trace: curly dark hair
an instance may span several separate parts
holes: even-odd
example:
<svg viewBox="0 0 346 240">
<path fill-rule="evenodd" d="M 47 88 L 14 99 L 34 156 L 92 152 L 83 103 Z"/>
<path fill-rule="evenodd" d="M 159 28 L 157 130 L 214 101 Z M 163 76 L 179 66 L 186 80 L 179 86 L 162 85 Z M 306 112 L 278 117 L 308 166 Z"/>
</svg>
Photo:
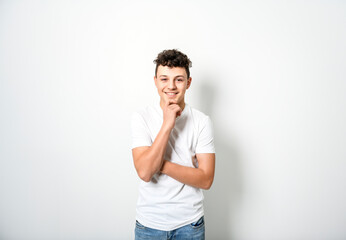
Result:
<svg viewBox="0 0 346 240">
<path fill-rule="evenodd" d="M 170 49 L 172 50 L 165 50 L 159 53 L 157 57 L 154 61 L 156 65 L 155 72 L 155 77 L 157 74 L 157 70 L 160 65 L 165 66 L 167 66 L 171 68 L 174 67 L 181 67 L 185 68 L 187 75 L 187 79 L 188 77 L 189 79 L 190 75 L 189 67 L 192 67 L 192 63 L 188 57 L 183 53 L 175 49 Z"/>
</svg>

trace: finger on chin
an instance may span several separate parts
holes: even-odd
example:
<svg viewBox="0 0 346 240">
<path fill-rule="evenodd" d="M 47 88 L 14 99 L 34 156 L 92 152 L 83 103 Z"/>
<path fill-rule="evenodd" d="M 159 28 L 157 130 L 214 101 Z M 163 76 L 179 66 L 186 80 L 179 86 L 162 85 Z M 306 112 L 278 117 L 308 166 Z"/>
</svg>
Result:
<svg viewBox="0 0 346 240">
<path fill-rule="evenodd" d="M 177 104 L 177 101 L 172 99 L 169 100 L 169 105 L 172 104 Z"/>
</svg>

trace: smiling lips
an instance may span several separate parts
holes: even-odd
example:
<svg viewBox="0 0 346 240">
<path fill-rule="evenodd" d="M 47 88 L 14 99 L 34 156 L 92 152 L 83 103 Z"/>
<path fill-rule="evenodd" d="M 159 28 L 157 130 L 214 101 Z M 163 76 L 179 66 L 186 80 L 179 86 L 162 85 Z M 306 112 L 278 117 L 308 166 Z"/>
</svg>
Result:
<svg viewBox="0 0 346 240">
<path fill-rule="evenodd" d="M 165 92 L 165 93 L 169 98 L 173 98 L 179 93 L 175 92 Z"/>
</svg>

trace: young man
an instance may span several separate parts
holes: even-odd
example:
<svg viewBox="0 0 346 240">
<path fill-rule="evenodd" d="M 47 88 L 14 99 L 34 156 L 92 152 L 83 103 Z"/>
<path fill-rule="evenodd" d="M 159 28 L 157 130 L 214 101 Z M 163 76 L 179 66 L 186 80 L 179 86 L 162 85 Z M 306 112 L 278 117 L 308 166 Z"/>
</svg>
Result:
<svg viewBox="0 0 346 240">
<path fill-rule="evenodd" d="M 191 62 L 187 56 L 179 51 L 174 50 L 165 50 L 158 55 L 155 61 L 156 65 L 154 80 L 160 99 L 160 103 L 143 109 L 133 114 L 132 121 L 132 151 L 135 168 L 141 180 L 139 190 L 139 196 L 137 207 L 135 239 L 205 239 L 203 200 L 202 189 L 209 189 L 213 183 L 215 164 L 215 153 L 212 126 L 209 117 L 201 112 L 191 107 L 185 103 L 185 92 L 191 85 L 191 79 L 189 69 Z"/>
</svg>

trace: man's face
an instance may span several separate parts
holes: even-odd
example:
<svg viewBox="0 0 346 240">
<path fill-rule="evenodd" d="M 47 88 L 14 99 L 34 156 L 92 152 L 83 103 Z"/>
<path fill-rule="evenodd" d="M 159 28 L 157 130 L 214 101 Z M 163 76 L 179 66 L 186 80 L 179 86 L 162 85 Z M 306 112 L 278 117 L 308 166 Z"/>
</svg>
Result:
<svg viewBox="0 0 346 240">
<path fill-rule="evenodd" d="M 183 107 L 185 103 L 184 100 L 185 92 L 190 86 L 192 78 L 187 78 L 187 74 L 185 68 L 181 67 L 177 67 L 169 68 L 168 66 L 164 66 L 160 65 L 157 70 L 157 74 L 154 78 L 157 89 L 160 96 L 160 104 L 164 104 L 172 100 L 176 100 L 177 104 L 181 107 Z"/>
</svg>

